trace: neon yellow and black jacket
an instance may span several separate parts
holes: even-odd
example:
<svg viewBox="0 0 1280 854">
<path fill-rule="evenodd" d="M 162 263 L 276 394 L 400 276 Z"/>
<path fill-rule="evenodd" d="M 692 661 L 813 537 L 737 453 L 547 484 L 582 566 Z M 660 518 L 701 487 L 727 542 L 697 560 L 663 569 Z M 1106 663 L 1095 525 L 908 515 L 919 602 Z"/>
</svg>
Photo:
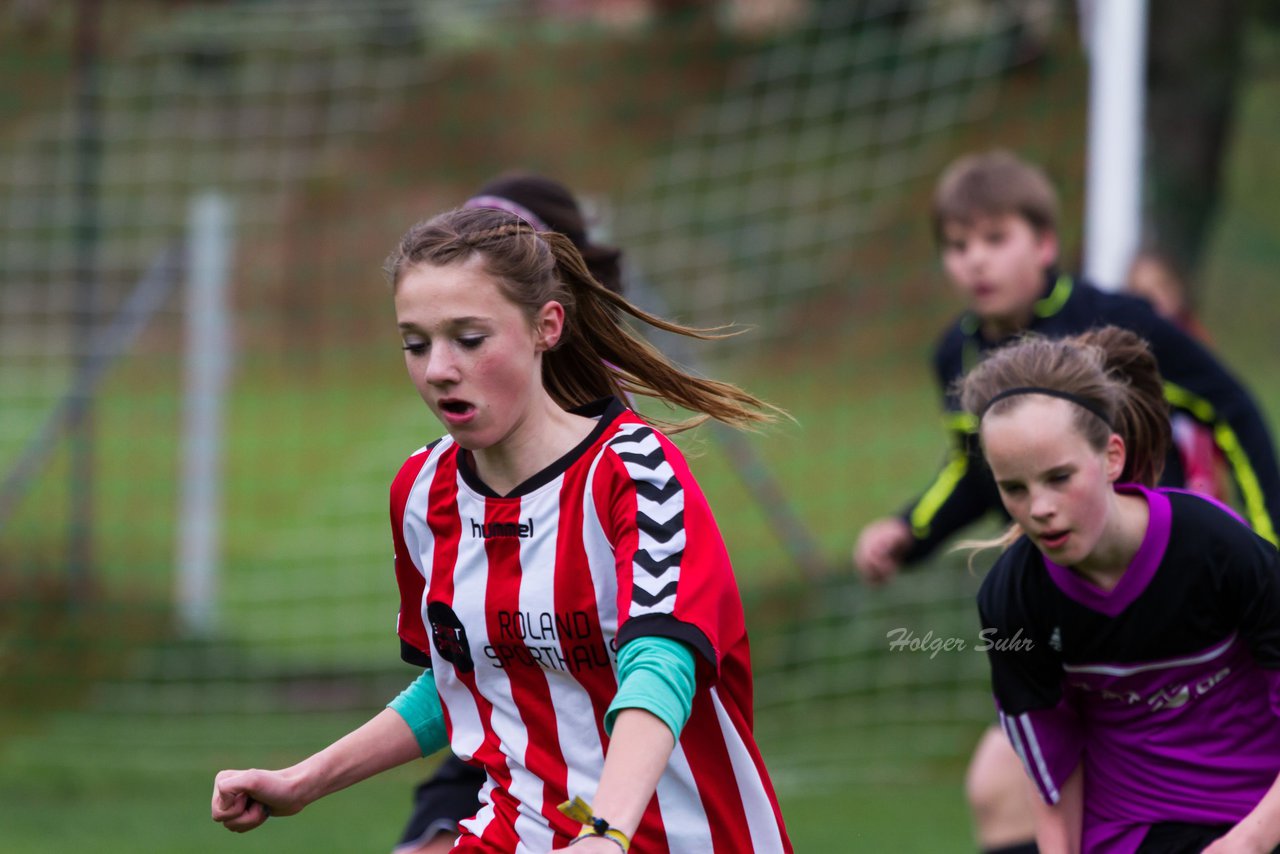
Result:
<svg viewBox="0 0 1280 854">
<path fill-rule="evenodd" d="M 1132 296 L 1105 292 L 1068 276 L 1049 275 L 1044 296 L 1036 303 L 1034 318 L 1027 331 L 1051 337 L 1074 335 L 1102 325 L 1115 325 L 1134 331 L 1149 342 L 1165 380 L 1166 397 L 1172 407 L 1209 426 L 1230 470 L 1244 515 L 1257 532 L 1275 544 L 1280 523 L 1280 476 L 1271 435 L 1254 400 L 1237 379 L 1197 341 L 1155 313 L 1146 302 Z M 908 564 L 924 557 L 956 531 L 992 510 L 1002 510 L 998 492 L 982 459 L 974 431 L 974 419 L 962 411 L 952 391 L 956 380 L 992 349 L 1006 341 L 988 342 L 980 333 L 977 318 L 966 313 L 943 333 L 934 353 L 934 368 L 943 393 L 951 451 L 944 467 L 927 490 L 901 513 L 913 531 L 914 543 L 904 558 Z M 1173 448 L 1161 483 L 1167 486 L 1182 486 L 1182 466 Z"/>
</svg>

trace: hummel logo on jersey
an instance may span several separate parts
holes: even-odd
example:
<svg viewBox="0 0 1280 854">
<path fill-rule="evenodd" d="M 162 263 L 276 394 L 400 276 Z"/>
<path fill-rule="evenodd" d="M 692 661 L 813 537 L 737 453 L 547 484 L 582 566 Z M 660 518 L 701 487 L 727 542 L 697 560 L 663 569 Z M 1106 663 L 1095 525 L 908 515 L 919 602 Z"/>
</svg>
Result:
<svg viewBox="0 0 1280 854">
<path fill-rule="evenodd" d="M 1058 652 L 1062 651 L 1061 627 L 1055 626 L 1052 631 L 1048 644 L 1054 650 Z"/>
<path fill-rule="evenodd" d="M 526 538 L 534 536 L 534 525 L 531 517 L 524 523 L 509 523 L 495 522 L 485 523 L 477 522 L 474 518 L 470 519 L 472 536 L 484 539 L 506 537 Z"/>
<path fill-rule="evenodd" d="M 465 673 L 473 671 L 474 666 L 465 629 L 454 611 L 447 605 L 441 602 L 429 602 L 427 611 L 433 642 L 438 653 L 444 660 L 454 664 L 458 671 Z"/>
</svg>

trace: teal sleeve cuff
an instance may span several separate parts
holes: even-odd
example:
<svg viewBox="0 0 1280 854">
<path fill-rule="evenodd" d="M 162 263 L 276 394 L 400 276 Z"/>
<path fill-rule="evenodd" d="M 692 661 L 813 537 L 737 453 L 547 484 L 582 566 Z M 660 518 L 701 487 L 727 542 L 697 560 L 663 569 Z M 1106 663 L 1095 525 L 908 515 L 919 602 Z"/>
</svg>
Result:
<svg viewBox="0 0 1280 854">
<path fill-rule="evenodd" d="M 694 651 L 683 642 L 660 636 L 643 636 L 628 642 L 618 653 L 619 688 L 605 715 L 605 731 L 611 734 L 618 713 L 624 708 L 639 708 L 648 711 L 664 722 L 677 740 L 690 715 L 696 681 Z"/>
<path fill-rule="evenodd" d="M 411 728 L 423 756 L 431 755 L 447 745 L 447 736 L 442 705 L 431 670 L 426 670 L 417 679 L 388 704 L 388 708 L 398 713 Z"/>
</svg>

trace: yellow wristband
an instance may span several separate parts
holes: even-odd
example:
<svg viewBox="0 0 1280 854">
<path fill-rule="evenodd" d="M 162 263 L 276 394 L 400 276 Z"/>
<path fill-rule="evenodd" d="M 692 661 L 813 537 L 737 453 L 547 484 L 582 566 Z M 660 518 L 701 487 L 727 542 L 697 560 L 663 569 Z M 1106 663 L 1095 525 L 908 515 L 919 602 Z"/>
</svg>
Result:
<svg viewBox="0 0 1280 854">
<path fill-rule="evenodd" d="M 627 836 L 618 829 L 610 827 L 602 833 L 597 833 L 595 829 L 590 825 L 584 825 L 583 829 L 576 838 L 569 843 L 571 845 L 585 838 L 602 837 L 609 839 L 619 845 L 624 854 L 629 851 L 630 842 Z"/>
<path fill-rule="evenodd" d="M 558 809 L 568 817 L 581 823 L 583 827 L 578 835 L 570 844 L 574 844 L 584 838 L 598 836 L 607 838 L 619 845 L 624 854 L 630 850 L 630 838 L 622 831 L 610 826 L 606 820 L 595 816 L 590 805 L 578 795 L 573 798 L 559 805 Z"/>
</svg>

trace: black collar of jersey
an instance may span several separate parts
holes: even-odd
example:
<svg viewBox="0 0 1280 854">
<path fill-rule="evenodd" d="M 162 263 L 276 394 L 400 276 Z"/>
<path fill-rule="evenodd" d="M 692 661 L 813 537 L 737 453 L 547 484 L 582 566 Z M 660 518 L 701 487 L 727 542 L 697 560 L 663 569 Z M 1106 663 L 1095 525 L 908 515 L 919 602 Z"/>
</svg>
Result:
<svg viewBox="0 0 1280 854">
<path fill-rule="evenodd" d="M 626 408 L 617 397 L 606 397 L 572 409 L 571 413 L 598 420 L 596 427 L 576 446 L 550 465 L 521 483 L 505 496 L 498 494 L 478 477 L 473 467 L 471 453 L 459 447 L 457 457 L 458 470 L 464 482 L 478 494 L 489 498 L 519 497 L 530 493 L 560 476 L 593 445 Z"/>
</svg>

